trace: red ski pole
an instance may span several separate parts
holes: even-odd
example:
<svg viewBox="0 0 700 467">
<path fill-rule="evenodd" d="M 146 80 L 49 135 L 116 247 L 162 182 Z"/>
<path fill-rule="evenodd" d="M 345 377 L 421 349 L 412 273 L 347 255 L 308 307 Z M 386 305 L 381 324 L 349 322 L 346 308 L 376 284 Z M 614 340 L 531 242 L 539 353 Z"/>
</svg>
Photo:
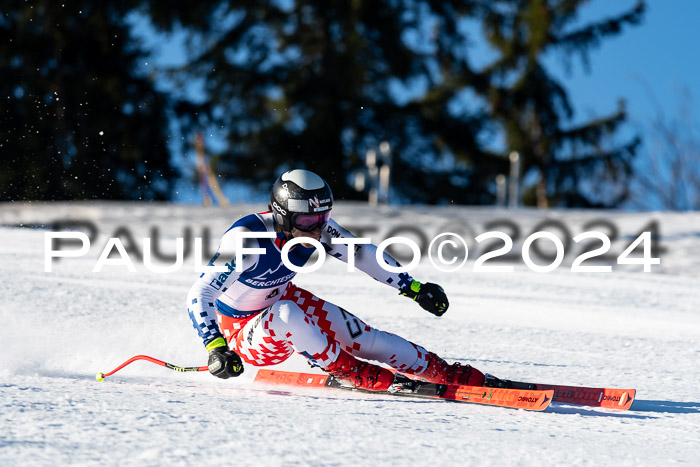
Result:
<svg viewBox="0 0 700 467">
<path fill-rule="evenodd" d="M 107 377 L 115 373 L 136 360 L 145 360 L 165 367 L 176 371 L 185 372 L 192 372 L 207 371 L 209 366 L 191 367 L 181 367 L 144 355 L 137 355 L 126 361 L 108 373 L 98 373 L 95 378 L 99 381 L 103 381 Z"/>
</svg>

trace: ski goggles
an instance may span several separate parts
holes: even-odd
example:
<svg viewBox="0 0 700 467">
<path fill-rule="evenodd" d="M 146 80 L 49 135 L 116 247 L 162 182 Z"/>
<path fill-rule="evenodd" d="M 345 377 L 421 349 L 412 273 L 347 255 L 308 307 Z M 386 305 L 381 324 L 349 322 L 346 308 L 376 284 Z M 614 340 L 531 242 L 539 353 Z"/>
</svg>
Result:
<svg viewBox="0 0 700 467">
<path fill-rule="evenodd" d="M 315 214 L 302 214 L 296 215 L 293 219 L 293 226 L 300 231 L 311 232 L 317 229 L 325 227 L 330 218 L 330 210 L 323 213 Z"/>
</svg>

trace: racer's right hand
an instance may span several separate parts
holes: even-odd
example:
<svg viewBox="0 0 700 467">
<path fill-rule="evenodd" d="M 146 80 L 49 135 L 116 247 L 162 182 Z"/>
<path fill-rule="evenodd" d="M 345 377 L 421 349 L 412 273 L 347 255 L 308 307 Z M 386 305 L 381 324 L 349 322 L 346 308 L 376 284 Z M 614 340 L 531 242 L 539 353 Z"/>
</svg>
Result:
<svg viewBox="0 0 700 467">
<path fill-rule="evenodd" d="M 244 370 L 241 359 L 238 354 L 228 349 L 228 346 L 223 338 L 217 338 L 208 344 L 205 348 L 209 351 L 208 366 L 209 372 L 213 375 L 223 379 L 239 376 Z"/>
</svg>

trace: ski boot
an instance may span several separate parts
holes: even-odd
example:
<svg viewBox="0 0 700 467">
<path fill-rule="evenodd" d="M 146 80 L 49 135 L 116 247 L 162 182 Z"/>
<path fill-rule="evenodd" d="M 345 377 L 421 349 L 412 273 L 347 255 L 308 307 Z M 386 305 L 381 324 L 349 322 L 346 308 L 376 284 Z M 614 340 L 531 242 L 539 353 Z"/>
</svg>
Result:
<svg viewBox="0 0 700 467">
<path fill-rule="evenodd" d="M 428 364 L 426 369 L 422 373 L 415 375 L 428 382 L 439 384 L 456 385 L 482 386 L 484 382 L 484 374 L 478 370 L 469 365 L 463 365 L 457 362 L 450 364 L 432 352 L 428 352 Z"/>
<path fill-rule="evenodd" d="M 324 369 L 328 373 L 340 381 L 348 383 L 355 388 L 373 391 L 387 391 L 394 382 L 394 374 L 389 370 L 370 363 L 365 361 L 359 360 L 350 354 L 341 350 L 337 360 Z"/>
</svg>

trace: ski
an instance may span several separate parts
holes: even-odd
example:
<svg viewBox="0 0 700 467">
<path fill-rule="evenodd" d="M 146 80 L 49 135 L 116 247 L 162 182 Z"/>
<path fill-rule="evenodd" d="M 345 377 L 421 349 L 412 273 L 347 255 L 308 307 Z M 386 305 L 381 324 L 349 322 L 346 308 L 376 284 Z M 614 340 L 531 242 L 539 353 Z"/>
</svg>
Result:
<svg viewBox="0 0 700 467">
<path fill-rule="evenodd" d="M 621 410 L 626 410 L 630 408 L 634 400 L 636 393 L 635 389 L 598 388 L 575 386 L 540 384 L 535 384 L 535 390 L 554 390 L 554 401 L 560 403 L 567 403 Z"/>
<path fill-rule="evenodd" d="M 554 390 L 540 390 L 505 388 L 493 388 L 473 386 L 445 385 L 429 383 L 406 379 L 402 384 L 390 391 L 380 393 L 400 396 L 419 397 L 473 403 L 538 411 L 546 410 L 553 398 Z M 260 369 L 255 378 L 255 382 L 267 384 L 278 384 L 290 386 L 335 388 L 340 389 L 352 390 L 356 389 L 329 375 Z"/>
<path fill-rule="evenodd" d="M 626 410 L 630 408 L 634 400 L 636 393 L 635 389 L 600 388 L 580 386 L 558 385 L 531 383 L 506 380 L 501 380 L 505 383 L 504 387 L 521 389 L 540 390 L 553 390 L 553 401 L 559 403 L 566 403 L 606 408 L 620 410 Z"/>
</svg>

